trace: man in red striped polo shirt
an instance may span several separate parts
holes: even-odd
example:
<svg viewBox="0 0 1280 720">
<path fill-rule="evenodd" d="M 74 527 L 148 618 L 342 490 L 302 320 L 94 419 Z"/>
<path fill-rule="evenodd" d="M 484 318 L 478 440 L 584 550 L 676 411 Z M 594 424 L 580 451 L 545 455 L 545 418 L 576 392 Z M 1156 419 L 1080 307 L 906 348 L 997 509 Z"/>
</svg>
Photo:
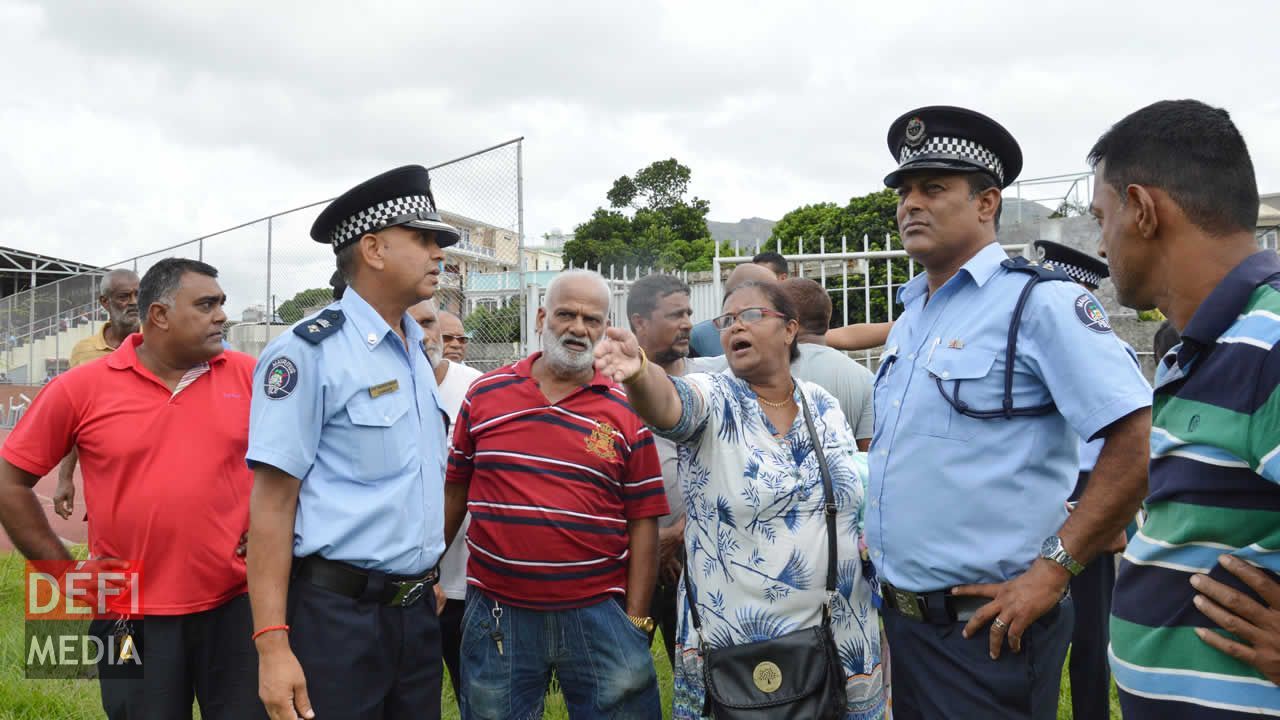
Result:
<svg viewBox="0 0 1280 720">
<path fill-rule="evenodd" d="M 544 351 L 484 375 L 472 384 L 458 417 L 446 480 L 446 540 L 454 538 L 468 508 L 472 519 L 465 538 L 470 554 L 467 569 L 468 590 L 463 624 L 461 704 L 464 717 L 502 719 L 539 715 L 552 670 L 557 672 L 571 718 L 660 718 L 660 699 L 649 647 L 654 622 L 648 615 L 657 568 L 657 518 L 669 512 L 653 437 L 628 404 L 622 388 L 593 369 L 593 350 L 607 324 L 610 290 L 601 276 L 588 271 L 568 271 L 553 279 L 536 319 Z"/>
</svg>

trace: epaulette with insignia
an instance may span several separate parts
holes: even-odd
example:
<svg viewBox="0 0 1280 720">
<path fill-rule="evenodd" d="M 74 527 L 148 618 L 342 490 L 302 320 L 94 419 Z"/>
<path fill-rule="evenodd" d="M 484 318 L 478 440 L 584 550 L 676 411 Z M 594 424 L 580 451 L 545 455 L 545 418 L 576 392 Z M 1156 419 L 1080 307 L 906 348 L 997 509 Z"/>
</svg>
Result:
<svg viewBox="0 0 1280 720">
<path fill-rule="evenodd" d="M 1004 260 L 1001 264 L 1005 268 L 1011 271 L 1026 273 L 1037 276 L 1039 281 L 1060 280 L 1074 282 L 1074 279 L 1063 270 L 1051 262 L 1042 263 L 1019 256 Z"/>
<path fill-rule="evenodd" d="M 300 323 L 292 329 L 295 334 L 313 344 L 317 344 L 338 331 L 346 320 L 342 310 L 332 309 L 326 309 L 316 316 Z"/>
</svg>

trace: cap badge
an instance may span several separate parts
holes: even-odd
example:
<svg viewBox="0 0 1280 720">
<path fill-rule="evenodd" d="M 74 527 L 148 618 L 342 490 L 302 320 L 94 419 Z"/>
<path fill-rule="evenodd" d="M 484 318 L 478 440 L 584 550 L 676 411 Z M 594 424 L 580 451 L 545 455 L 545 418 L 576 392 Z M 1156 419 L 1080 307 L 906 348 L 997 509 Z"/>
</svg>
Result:
<svg viewBox="0 0 1280 720">
<path fill-rule="evenodd" d="M 918 117 L 914 117 L 909 120 L 906 126 L 904 135 L 906 144 L 913 148 L 920 146 L 924 141 L 926 137 L 926 130 L 924 122 Z"/>
</svg>

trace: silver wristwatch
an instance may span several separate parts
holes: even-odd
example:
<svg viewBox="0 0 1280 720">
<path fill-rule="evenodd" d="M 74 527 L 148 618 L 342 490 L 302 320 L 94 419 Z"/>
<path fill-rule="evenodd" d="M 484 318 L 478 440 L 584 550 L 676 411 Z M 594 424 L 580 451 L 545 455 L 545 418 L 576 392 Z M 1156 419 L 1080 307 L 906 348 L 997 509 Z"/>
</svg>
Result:
<svg viewBox="0 0 1280 720">
<path fill-rule="evenodd" d="M 1041 546 L 1040 557 L 1047 559 L 1058 564 L 1067 570 L 1072 576 L 1076 576 L 1085 568 L 1071 556 L 1064 546 L 1059 536 L 1055 535 L 1045 539 Z"/>
</svg>

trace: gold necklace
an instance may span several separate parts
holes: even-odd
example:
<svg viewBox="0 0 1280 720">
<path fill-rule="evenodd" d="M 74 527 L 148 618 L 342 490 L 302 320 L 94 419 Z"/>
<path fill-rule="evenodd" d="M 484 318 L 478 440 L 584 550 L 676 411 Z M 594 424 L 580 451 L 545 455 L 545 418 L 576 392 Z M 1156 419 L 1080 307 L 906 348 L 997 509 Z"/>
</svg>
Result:
<svg viewBox="0 0 1280 720">
<path fill-rule="evenodd" d="M 794 380 L 791 390 L 791 392 L 783 401 L 777 402 L 768 401 L 758 394 L 756 395 L 759 402 L 769 407 L 776 408 L 783 408 L 787 407 L 789 403 L 793 401 L 793 394 L 795 389 Z"/>
</svg>

